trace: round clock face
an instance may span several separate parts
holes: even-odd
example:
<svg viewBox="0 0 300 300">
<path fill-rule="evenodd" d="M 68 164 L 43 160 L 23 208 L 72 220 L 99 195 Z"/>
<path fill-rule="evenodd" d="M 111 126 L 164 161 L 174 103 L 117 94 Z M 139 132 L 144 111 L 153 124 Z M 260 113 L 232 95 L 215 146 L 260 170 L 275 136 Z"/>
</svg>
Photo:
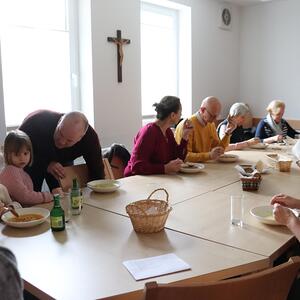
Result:
<svg viewBox="0 0 300 300">
<path fill-rule="evenodd" d="M 222 19 L 224 24 L 228 26 L 229 24 L 230 26 L 231 20 L 231 14 L 229 9 L 225 8 L 224 8 L 222 12 Z"/>
</svg>

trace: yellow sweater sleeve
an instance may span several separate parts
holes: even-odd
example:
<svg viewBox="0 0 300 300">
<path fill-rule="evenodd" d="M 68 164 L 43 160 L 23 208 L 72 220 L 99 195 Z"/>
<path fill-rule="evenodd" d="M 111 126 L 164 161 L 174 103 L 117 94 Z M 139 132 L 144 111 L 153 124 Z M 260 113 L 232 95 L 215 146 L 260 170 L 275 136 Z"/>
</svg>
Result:
<svg viewBox="0 0 300 300">
<path fill-rule="evenodd" d="M 195 115 L 189 119 L 193 125 L 194 128 L 192 132 L 189 136 L 187 147 L 188 152 L 185 160 L 193 162 L 205 161 L 210 160 L 210 151 L 215 147 L 220 146 L 225 149 L 228 145 L 231 137 L 226 135 L 220 140 L 217 134 L 215 124 L 210 122 L 207 126 L 203 127 L 200 125 Z M 182 136 L 183 126 L 183 122 L 181 122 L 176 128 L 175 134 L 175 138 L 178 144 L 180 141 Z"/>
</svg>

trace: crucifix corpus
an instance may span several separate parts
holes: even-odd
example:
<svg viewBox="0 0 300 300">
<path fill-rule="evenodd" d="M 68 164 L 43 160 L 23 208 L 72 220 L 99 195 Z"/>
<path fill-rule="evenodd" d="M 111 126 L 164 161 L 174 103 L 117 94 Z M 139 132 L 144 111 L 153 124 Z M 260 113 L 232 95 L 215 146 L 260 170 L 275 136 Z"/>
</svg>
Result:
<svg viewBox="0 0 300 300">
<path fill-rule="evenodd" d="M 128 39 L 122 39 L 121 34 L 121 30 L 117 30 L 117 37 L 108 37 L 107 40 L 108 42 L 112 42 L 116 44 L 117 46 L 117 59 L 118 77 L 118 82 L 122 82 L 122 66 L 124 55 L 123 49 L 123 45 L 128 44 L 130 44 L 130 40 Z"/>
</svg>

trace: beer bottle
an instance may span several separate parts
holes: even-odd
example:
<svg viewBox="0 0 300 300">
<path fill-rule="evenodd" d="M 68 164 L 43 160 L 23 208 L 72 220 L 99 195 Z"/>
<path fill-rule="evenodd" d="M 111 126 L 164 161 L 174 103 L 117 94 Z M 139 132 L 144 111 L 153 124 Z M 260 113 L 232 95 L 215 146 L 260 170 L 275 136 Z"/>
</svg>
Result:
<svg viewBox="0 0 300 300">
<path fill-rule="evenodd" d="M 55 194 L 54 197 L 54 205 L 50 213 L 50 219 L 51 227 L 52 231 L 63 231 L 65 228 L 65 218 L 64 211 L 61 207 L 60 202 L 60 196 L 59 194 Z"/>
<path fill-rule="evenodd" d="M 70 197 L 71 197 L 71 207 L 72 215 L 79 215 L 81 211 L 82 201 L 81 190 L 80 192 L 79 184 L 77 178 L 74 178 L 73 180 Z"/>
</svg>

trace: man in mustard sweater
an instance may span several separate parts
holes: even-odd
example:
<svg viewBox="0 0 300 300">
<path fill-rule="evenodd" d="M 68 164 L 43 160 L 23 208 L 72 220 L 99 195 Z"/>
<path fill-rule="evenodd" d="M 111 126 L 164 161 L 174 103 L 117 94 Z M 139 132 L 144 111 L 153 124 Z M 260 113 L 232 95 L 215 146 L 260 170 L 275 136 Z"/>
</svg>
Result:
<svg viewBox="0 0 300 300">
<path fill-rule="evenodd" d="M 224 153 L 224 149 L 229 145 L 231 132 L 237 127 L 233 122 L 228 122 L 224 137 L 220 140 L 216 131 L 216 127 L 214 122 L 220 113 L 221 109 L 221 103 L 216 97 L 207 97 L 202 102 L 199 111 L 190 117 L 189 120 L 193 126 L 193 130 L 190 134 L 188 140 L 186 161 L 197 162 L 217 159 Z M 175 133 L 175 138 L 177 142 L 181 140 L 183 126 L 184 120 L 177 125 Z"/>
</svg>

